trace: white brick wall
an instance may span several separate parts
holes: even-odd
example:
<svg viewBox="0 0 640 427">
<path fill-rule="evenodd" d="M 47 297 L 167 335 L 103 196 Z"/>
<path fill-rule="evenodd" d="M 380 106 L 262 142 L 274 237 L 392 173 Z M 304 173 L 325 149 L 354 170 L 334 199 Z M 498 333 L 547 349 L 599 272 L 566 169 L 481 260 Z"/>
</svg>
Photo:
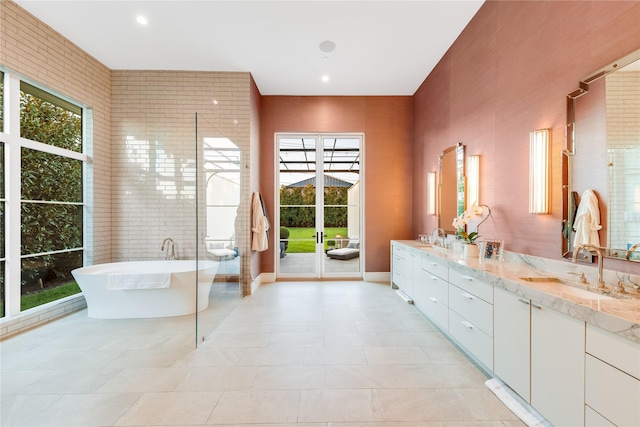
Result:
<svg viewBox="0 0 640 427">
<path fill-rule="evenodd" d="M 166 237 L 170 237 L 176 242 L 177 256 L 182 259 L 193 259 L 196 255 L 196 242 L 199 242 L 198 254 L 201 259 L 205 253 L 204 240 L 206 231 L 205 216 L 204 177 L 202 169 L 203 137 L 227 137 L 241 149 L 243 165 L 249 164 L 250 73 L 151 71 L 112 71 L 112 181 L 113 201 L 112 210 L 113 261 L 162 259 L 161 244 Z M 240 220 L 239 229 L 249 231 L 249 168 L 242 167 Z M 242 257 L 242 272 L 248 271 L 248 239 L 236 236 Z M 196 113 L 198 113 L 198 141 L 196 141 Z M 198 194 L 198 216 L 196 219 L 196 190 Z M 196 154 L 199 177 L 196 183 Z M 196 236 L 196 221 L 199 230 Z"/>
<path fill-rule="evenodd" d="M 86 302 L 83 294 L 77 294 L 50 303 L 39 306 L 23 312 L 19 315 L 9 319 L 5 318 L 0 319 L 0 340 L 2 340 L 72 313 L 86 307 Z"/>
</svg>

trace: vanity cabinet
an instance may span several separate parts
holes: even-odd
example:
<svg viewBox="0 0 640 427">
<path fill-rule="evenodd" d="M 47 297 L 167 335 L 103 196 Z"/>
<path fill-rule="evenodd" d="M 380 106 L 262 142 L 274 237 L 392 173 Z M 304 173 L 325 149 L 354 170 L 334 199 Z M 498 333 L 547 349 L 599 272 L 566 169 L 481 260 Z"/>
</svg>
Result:
<svg viewBox="0 0 640 427">
<path fill-rule="evenodd" d="M 640 343 L 611 333 L 578 319 L 482 280 L 483 273 L 465 269 L 461 272 L 457 266 L 429 252 L 394 243 L 392 263 L 393 284 L 412 296 L 416 307 L 436 324 L 469 355 L 504 382 L 555 426 L 640 426 Z"/>
<path fill-rule="evenodd" d="M 450 270 L 449 275 L 449 334 L 486 368 L 493 371 L 493 286 L 482 281 L 454 270 Z"/>
<path fill-rule="evenodd" d="M 562 314 L 556 311 L 536 304 L 527 299 L 501 289 L 494 289 L 494 318 L 495 322 L 494 337 L 494 372 L 500 378 L 521 397 L 529 403 L 554 425 L 561 426 L 584 426 L 584 371 L 585 323 Z"/>
<path fill-rule="evenodd" d="M 587 325 L 586 338 L 586 353 L 585 362 L 586 366 L 585 403 L 585 426 L 594 426 L 611 425 L 622 426 L 640 426 L 640 344 L 625 339 L 606 332 L 592 325 Z"/>
</svg>

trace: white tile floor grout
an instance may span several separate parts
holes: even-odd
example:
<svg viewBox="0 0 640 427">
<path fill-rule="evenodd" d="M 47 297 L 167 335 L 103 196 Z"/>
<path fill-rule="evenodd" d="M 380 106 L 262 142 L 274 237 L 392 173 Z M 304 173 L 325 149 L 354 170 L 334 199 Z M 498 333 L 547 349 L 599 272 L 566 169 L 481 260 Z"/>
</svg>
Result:
<svg viewBox="0 0 640 427">
<path fill-rule="evenodd" d="M 201 316 L 207 327 L 217 325 L 196 350 L 194 316 L 164 319 L 90 320 L 84 310 L 12 338 L 0 342 L 0 425 L 5 426 L 199 426 L 203 425 L 339 427 L 380 427 L 439 426 L 512 427 L 524 425 L 483 385 L 486 377 L 455 348 L 416 308 L 403 302 L 387 284 L 351 281 L 328 282 L 280 282 L 262 285 L 253 296 L 245 298 L 214 296 L 214 306 Z"/>
</svg>

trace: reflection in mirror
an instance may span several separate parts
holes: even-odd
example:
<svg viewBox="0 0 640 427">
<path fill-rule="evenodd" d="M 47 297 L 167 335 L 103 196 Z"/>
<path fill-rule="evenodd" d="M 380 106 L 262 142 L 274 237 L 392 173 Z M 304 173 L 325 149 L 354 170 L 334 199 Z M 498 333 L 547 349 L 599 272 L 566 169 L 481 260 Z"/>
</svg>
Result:
<svg viewBox="0 0 640 427">
<path fill-rule="evenodd" d="M 567 149 L 563 154 L 563 216 L 565 223 L 563 245 L 563 255 L 573 250 L 573 215 L 576 207 L 575 196 L 590 188 L 595 188 L 600 198 L 603 227 L 600 237 L 605 256 L 640 262 L 640 251 L 631 249 L 640 242 L 640 51 L 631 54 L 603 68 L 580 82 L 580 87 L 567 97 Z M 605 166 L 603 159 L 607 158 Z"/>
<path fill-rule="evenodd" d="M 606 95 L 607 149 L 608 162 L 607 181 L 608 201 L 607 244 L 610 256 L 621 256 L 630 260 L 640 261 L 640 253 L 636 252 L 627 255 L 627 251 L 640 241 L 640 60 L 606 76 Z"/>
<path fill-rule="evenodd" d="M 457 230 L 452 225 L 454 219 L 464 212 L 465 204 L 465 187 L 464 164 L 464 147 L 460 142 L 456 145 L 445 149 L 441 155 L 439 161 L 439 186 L 438 209 L 438 226 L 448 234 L 455 234 Z"/>
</svg>

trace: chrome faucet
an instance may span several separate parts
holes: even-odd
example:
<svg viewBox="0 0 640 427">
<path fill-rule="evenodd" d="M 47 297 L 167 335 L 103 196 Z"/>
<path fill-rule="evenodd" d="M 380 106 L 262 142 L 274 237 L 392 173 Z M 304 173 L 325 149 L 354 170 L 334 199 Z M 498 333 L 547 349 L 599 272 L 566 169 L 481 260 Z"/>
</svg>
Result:
<svg viewBox="0 0 640 427">
<path fill-rule="evenodd" d="M 440 243 L 443 248 L 446 248 L 446 244 L 445 242 L 446 236 L 446 232 L 441 228 L 436 228 L 432 234 L 436 234 L 439 239 L 441 236 L 441 240 Z"/>
<path fill-rule="evenodd" d="M 175 248 L 174 241 L 170 238 L 165 238 L 163 241 L 161 248 L 161 251 L 165 251 L 165 260 L 174 260 L 176 259 L 175 254 Z M 165 243 L 166 245 L 166 251 L 165 248 Z"/>
<path fill-rule="evenodd" d="M 629 260 L 630 260 L 631 254 L 635 251 L 640 248 L 640 243 L 638 243 L 634 245 L 627 251 L 626 255 L 626 259 Z"/>
<path fill-rule="evenodd" d="M 597 288 L 602 289 L 606 288 L 605 283 L 603 280 L 603 256 L 601 250 L 597 246 L 590 244 L 581 244 L 574 249 L 572 260 L 575 264 L 577 261 L 577 254 L 583 249 L 588 249 L 596 251 L 598 258 L 598 275 Z"/>
</svg>

